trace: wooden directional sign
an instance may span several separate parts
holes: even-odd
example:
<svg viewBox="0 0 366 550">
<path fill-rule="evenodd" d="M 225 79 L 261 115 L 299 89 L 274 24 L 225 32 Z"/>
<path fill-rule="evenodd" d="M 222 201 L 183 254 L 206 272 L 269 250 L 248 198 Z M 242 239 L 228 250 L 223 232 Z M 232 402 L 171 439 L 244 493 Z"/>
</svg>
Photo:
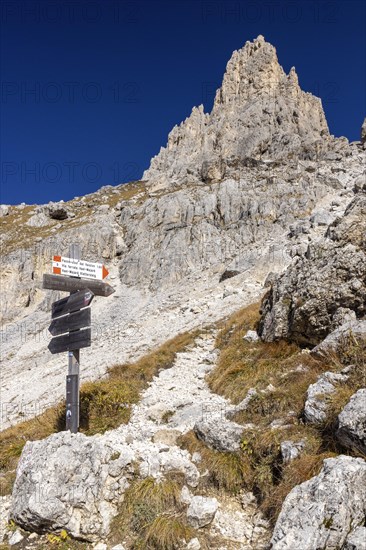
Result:
<svg viewBox="0 0 366 550">
<path fill-rule="evenodd" d="M 53 256 L 53 260 L 52 264 L 53 270 L 53 274 L 84 278 L 87 278 L 99 280 L 103 280 L 109 273 L 103 264 L 99 263 L 90 262 L 73 258 L 58 256 Z"/>
<path fill-rule="evenodd" d="M 87 327 L 91 326 L 91 312 L 90 308 L 86 308 L 68 315 L 54 319 L 48 329 L 52 336 L 56 336 L 63 333 L 76 330 Z"/>
<path fill-rule="evenodd" d="M 91 290 L 94 295 L 103 296 L 108 296 L 114 293 L 116 291 L 109 284 L 102 281 L 72 277 L 68 277 L 60 275 L 44 274 L 43 277 L 43 288 L 46 289 L 56 290 L 70 292 L 75 292 L 79 290 L 86 289 Z"/>
<path fill-rule="evenodd" d="M 90 305 L 95 295 L 88 289 L 84 289 L 77 292 L 52 304 L 52 319 L 59 317 L 68 313 L 72 313 Z"/>
<path fill-rule="evenodd" d="M 91 330 L 92 329 L 88 328 L 83 330 L 79 330 L 72 332 L 53 338 L 50 342 L 48 346 L 49 351 L 54 354 L 66 351 L 70 351 L 87 347 L 90 347 L 91 343 Z"/>
</svg>

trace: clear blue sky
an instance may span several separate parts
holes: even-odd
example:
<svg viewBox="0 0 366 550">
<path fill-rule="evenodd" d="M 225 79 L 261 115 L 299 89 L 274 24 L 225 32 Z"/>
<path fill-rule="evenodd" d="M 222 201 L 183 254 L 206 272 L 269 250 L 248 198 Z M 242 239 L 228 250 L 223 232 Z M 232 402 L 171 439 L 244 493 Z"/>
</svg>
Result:
<svg viewBox="0 0 366 550">
<path fill-rule="evenodd" d="M 207 111 L 211 109 L 214 90 L 220 85 L 225 66 L 233 51 L 261 34 L 277 48 L 279 59 L 287 72 L 295 64 L 303 90 L 314 92 L 322 98 L 331 132 L 337 136 L 344 135 L 351 140 L 359 139 L 361 125 L 365 114 L 365 3 L 361 0 L 169 0 L 88 0 L 3 0 L 1 6 L 1 81 L 1 203 L 43 203 L 53 200 L 68 199 L 93 191 L 106 184 L 115 184 L 140 178 L 150 159 L 166 143 L 168 132 L 190 114 L 192 106 L 203 103 Z"/>
</svg>

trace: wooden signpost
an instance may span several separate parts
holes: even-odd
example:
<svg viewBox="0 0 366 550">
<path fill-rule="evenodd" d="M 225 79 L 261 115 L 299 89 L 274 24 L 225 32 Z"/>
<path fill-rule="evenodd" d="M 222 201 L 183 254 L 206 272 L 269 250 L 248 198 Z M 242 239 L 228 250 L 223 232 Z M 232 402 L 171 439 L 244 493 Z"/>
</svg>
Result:
<svg viewBox="0 0 366 550">
<path fill-rule="evenodd" d="M 102 264 L 83 261 L 80 257 L 80 250 L 78 245 L 71 245 L 68 257 L 53 256 L 53 274 L 43 274 L 43 288 L 48 289 L 70 292 L 70 296 L 57 301 L 52 304 L 52 321 L 49 327 L 49 331 L 54 336 L 47 347 L 52 354 L 68 351 L 69 360 L 68 373 L 66 380 L 66 430 L 77 433 L 79 425 L 79 399 L 80 377 L 80 349 L 91 346 L 91 312 L 90 305 L 95 295 L 107 297 L 113 293 L 114 289 L 102 280 L 108 275 L 108 271 Z"/>
</svg>

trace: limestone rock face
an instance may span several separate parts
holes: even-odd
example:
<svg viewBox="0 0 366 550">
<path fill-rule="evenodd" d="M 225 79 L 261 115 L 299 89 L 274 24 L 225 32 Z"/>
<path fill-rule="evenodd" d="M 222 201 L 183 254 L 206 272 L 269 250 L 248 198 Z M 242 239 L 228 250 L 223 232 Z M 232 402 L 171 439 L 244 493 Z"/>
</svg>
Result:
<svg viewBox="0 0 366 550">
<path fill-rule="evenodd" d="M 195 107 L 189 117 L 179 126 L 175 126 L 169 135 L 166 148 L 162 148 L 157 156 L 152 159 L 149 169 L 143 174 L 143 179 L 152 182 L 162 182 L 169 186 L 185 181 L 219 181 L 228 176 L 239 167 L 244 171 L 248 159 L 280 158 L 293 153 L 301 158 L 315 158 L 325 149 L 330 137 L 327 124 L 320 100 L 309 93 L 302 92 L 294 67 L 287 76 L 278 61 L 275 48 L 260 35 L 253 43 L 247 42 L 241 50 L 234 52 L 227 65 L 221 88 L 217 90 L 213 108 L 210 114 L 204 112 L 203 106 Z"/>
<path fill-rule="evenodd" d="M 336 434 L 338 439 L 344 446 L 354 450 L 366 453 L 366 389 L 360 389 L 353 395 L 348 403 L 338 417 L 338 428 Z"/>
<path fill-rule="evenodd" d="M 260 334 L 264 340 L 269 341 L 286 338 L 304 345 L 316 345 L 330 333 L 339 323 L 337 314 L 340 308 L 346 308 L 355 314 L 358 319 L 366 315 L 366 194 L 360 192 L 351 202 L 342 217 L 338 218 L 329 226 L 323 239 L 308 246 L 306 253 L 295 259 L 283 275 L 276 280 L 263 303 L 263 313 L 260 326 Z"/>
<path fill-rule="evenodd" d="M 152 196 L 140 206 L 122 209 L 119 221 L 127 249 L 120 266 L 120 279 L 128 285 L 149 286 L 154 289 L 174 284 L 186 276 L 200 277 L 211 269 L 218 280 L 225 265 L 243 273 L 255 265 L 259 273 L 266 273 L 269 265 L 281 268 L 288 263 L 289 257 L 282 244 L 282 237 L 288 225 L 306 214 L 329 189 L 320 181 L 315 181 L 311 174 L 286 165 L 279 167 L 269 166 L 250 168 L 241 180 L 230 179 L 210 185 L 188 186 L 162 195 Z"/>
<path fill-rule="evenodd" d="M 342 548 L 351 530 L 358 526 L 363 526 L 366 509 L 366 504 L 364 496 L 364 488 L 366 481 L 366 463 L 363 459 L 350 457 L 342 455 L 336 458 L 326 459 L 319 475 L 295 487 L 286 498 L 274 530 L 270 546 L 270 550 L 293 550 L 298 548 L 304 550 L 329 550 L 337 548 Z"/>
</svg>

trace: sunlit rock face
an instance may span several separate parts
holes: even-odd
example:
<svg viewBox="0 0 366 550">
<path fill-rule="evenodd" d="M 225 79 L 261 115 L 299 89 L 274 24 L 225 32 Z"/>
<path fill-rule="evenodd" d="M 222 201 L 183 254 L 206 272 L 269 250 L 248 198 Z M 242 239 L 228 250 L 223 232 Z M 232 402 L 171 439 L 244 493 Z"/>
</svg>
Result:
<svg viewBox="0 0 366 550">
<path fill-rule="evenodd" d="M 143 180 L 159 181 L 169 185 L 198 180 L 217 181 L 231 174 L 240 165 L 244 170 L 246 158 L 263 159 L 276 159 L 295 154 L 301 158 L 313 158 L 325 151 L 331 138 L 320 100 L 311 94 L 302 91 L 294 67 L 287 76 L 277 59 L 276 49 L 260 35 L 254 42 L 247 42 L 243 48 L 234 52 L 228 63 L 221 87 L 217 91 L 211 114 L 205 113 L 202 105 L 193 109 L 191 114 L 180 126 L 175 126 L 169 135 L 167 145 L 151 162 L 149 169 L 143 175 Z"/>
</svg>

